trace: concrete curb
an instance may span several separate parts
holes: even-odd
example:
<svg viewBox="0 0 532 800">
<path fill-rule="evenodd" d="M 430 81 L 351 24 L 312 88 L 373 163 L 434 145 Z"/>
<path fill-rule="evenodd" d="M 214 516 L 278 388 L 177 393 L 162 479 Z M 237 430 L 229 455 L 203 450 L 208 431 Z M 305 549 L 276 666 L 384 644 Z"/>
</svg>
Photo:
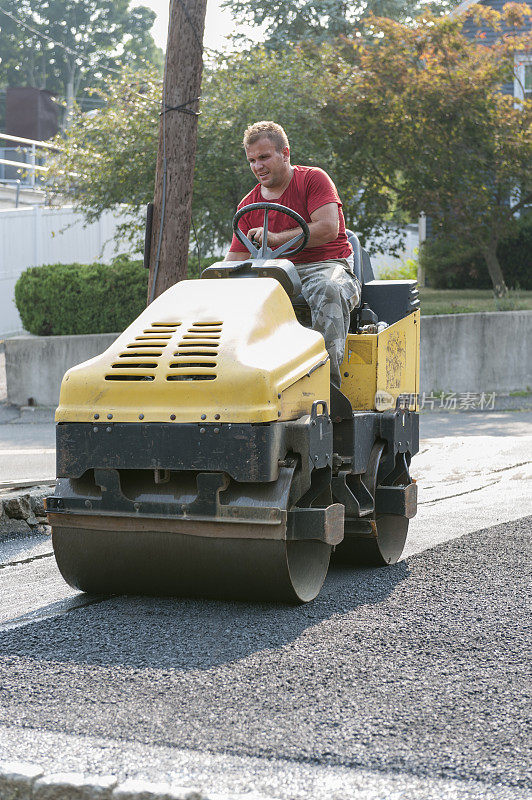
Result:
<svg viewBox="0 0 532 800">
<path fill-rule="evenodd" d="M 18 406 L 7 403 L 0 403 L 0 424 L 4 423 L 17 424 L 26 424 L 53 423 L 54 421 L 56 406 Z"/>
<path fill-rule="evenodd" d="M 0 762 L 0 800 L 275 800 L 275 798 L 254 792 L 244 793 L 206 793 L 202 790 L 188 788 L 170 784 L 127 779 L 120 783 L 115 776 L 92 776 L 79 773 L 52 773 L 45 775 L 41 767 L 33 763 L 17 762 Z"/>
</svg>

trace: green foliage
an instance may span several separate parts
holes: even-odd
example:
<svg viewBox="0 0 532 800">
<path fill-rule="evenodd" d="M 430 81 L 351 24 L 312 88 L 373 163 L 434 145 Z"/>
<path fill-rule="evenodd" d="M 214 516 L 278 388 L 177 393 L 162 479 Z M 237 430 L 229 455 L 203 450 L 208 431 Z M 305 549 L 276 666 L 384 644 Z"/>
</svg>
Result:
<svg viewBox="0 0 532 800">
<path fill-rule="evenodd" d="M 504 22 L 512 31 L 488 46 L 482 38 L 470 43 L 462 33 L 463 19 L 438 19 L 428 15 L 413 28 L 385 19 L 374 19 L 371 24 L 373 39 L 372 43 L 353 41 L 351 54 L 344 50 L 340 61 L 333 56 L 327 73 L 331 76 L 329 95 L 334 114 L 338 141 L 343 141 L 344 152 L 351 153 L 352 173 L 359 186 L 358 207 L 369 224 L 400 209 L 409 212 L 414 220 L 422 210 L 431 217 L 439 235 L 451 236 L 482 252 L 496 292 L 504 293 L 506 287 L 496 259 L 496 243 L 507 233 L 516 212 L 532 199 L 532 140 L 530 133 L 532 118 L 532 101 L 515 104 L 514 99 L 499 90 L 512 77 L 515 53 L 532 48 L 531 33 L 526 30 L 525 19 L 532 11 L 529 7 L 507 4 L 502 14 L 477 4 L 473 12 L 487 26 L 499 31 Z M 518 197 L 515 187 L 525 187 Z"/>
<path fill-rule="evenodd" d="M 336 161 L 336 150 L 324 124 L 327 112 L 320 61 L 297 50 L 282 59 L 259 48 L 218 60 L 217 67 L 205 70 L 202 91 L 202 112 L 199 121 L 193 204 L 193 217 L 200 240 L 200 250 L 226 247 L 231 235 L 231 219 L 242 196 L 255 184 L 241 145 L 244 130 L 258 115 L 281 120 L 290 138 L 294 160 L 300 163 L 319 165 L 330 172 L 341 190 L 345 184 Z M 118 209 L 124 202 L 139 213 L 153 197 L 159 126 L 161 82 L 153 69 L 132 75 L 125 72 L 119 81 L 110 80 L 99 93 L 106 106 L 93 116 L 78 112 L 61 145 L 63 149 L 50 163 L 49 178 L 52 192 L 70 199 L 90 222 L 107 209 Z M 132 240 L 141 241 L 141 225 L 128 227 Z"/>
<path fill-rule="evenodd" d="M 392 267 L 379 268 L 379 280 L 417 280 L 418 262 L 416 258 L 410 258 L 402 261 L 400 265 Z"/>
<path fill-rule="evenodd" d="M 198 261 L 198 257 L 196 252 L 189 253 L 188 261 L 187 276 L 188 279 L 195 279 L 200 277 L 202 271 L 216 262 L 223 260 L 223 256 L 211 256 L 201 257 L 201 261 Z"/>
<path fill-rule="evenodd" d="M 490 288 L 491 282 L 485 267 L 483 256 L 476 248 L 464 246 L 459 237 L 445 237 L 441 236 L 427 240 L 421 249 L 420 262 L 429 285 L 437 289 L 464 289 L 468 288 L 485 289 Z M 523 218 L 512 232 L 498 243 L 497 255 L 508 286 L 514 289 L 532 290 L 532 213 Z"/>
<path fill-rule="evenodd" d="M 85 265 L 79 264 L 58 264 L 30 268 L 23 272 L 15 285 L 15 298 L 24 328 L 34 335 L 63 335 L 117 332 L 126 328 L 146 306 L 147 282 L 147 272 L 140 261 L 130 261 L 127 257 L 119 256 L 109 266 L 98 263 Z"/>
<path fill-rule="evenodd" d="M 515 53 L 532 49 L 531 35 L 520 28 L 528 9 L 508 3 L 502 15 L 477 4 L 474 14 L 488 14 L 484 24 L 500 28 L 503 22 L 511 27 L 508 34 L 488 46 L 483 38 L 471 43 L 462 35 L 463 21 L 427 15 L 413 27 L 387 19 L 368 17 L 366 27 L 369 37 L 292 47 L 281 54 L 261 47 L 219 58 L 204 74 L 193 200 L 193 217 L 200 241 L 200 250 L 224 250 L 231 235 L 230 221 L 240 199 L 255 184 L 240 145 L 244 128 L 258 119 L 273 119 L 284 125 L 290 140 L 293 163 L 319 165 L 328 171 L 338 186 L 348 226 L 357 231 L 363 243 L 371 238 L 384 242 L 389 253 L 395 250 L 399 225 L 425 211 L 431 218 L 438 235 L 481 251 L 491 276 L 498 242 L 509 233 L 516 215 L 532 198 L 524 189 L 518 194 L 515 187 L 532 187 L 532 100 L 518 104 L 499 90 L 512 73 Z M 144 73 L 110 83 L 105 90 L 106 107 L 90 119 L 79 113 L 52 170 L 58 193 L 71 197 L 90 219 L 125 202 L 138 210 L 153 197 L 161 89 L 156 72 Z"/>
<path fill-rule="evenodd" d="M 117 209 L 125 203 L 135 212 L 140 212 L 153 198 L 153 193 L 158 137 L 160 99 L 162 83 L 155 69 L 132 74 L 125 71 L 119 80 L 109 80 L 97 93 L 105 107 L 91 116 L 78 111 L 71 126 L 62 138 L 57 138 L 62 150 L 49 161 L 49 192 L 60 197 L 68 197 L 90 222 L 97 219 L 104 210 Z M 128 227 L 131 238 L 140 241 L 142 223 Z"/>
<path fill-rule="evenodd" d="M 15 86 L 27 85 L 44 88 L 63 96 L 72 91 L 74 97 L 87 88 L 101 85 L 105 73 L 103 66 L 118 69 L 125 66 L 138 68 L 147 62 L 162 67 L 162 52 L 155 44 L 150 32 L 155 16 L 154 11 L 142 6 L 130 9 L 129 0 L 17 0 L 3 0 L 2 7 L 16 18 L 40 33 L 66 46 L 72 53 L 23 27 L 0 11 L 0 84 Z M 75 58 L 78 52 L 84 59 Z"/>
<path fill-rule="evenodd" d="M 360 29 L 371 14 L 411 23 L 423 11 L 434 10 L 445 11 L 458 4 L 461 0 L 434 0 L 430 3 L 424 3 L 419 0 L 369 0 L 361 4 L 347 3 L 343 0 L 225 0 L 221 5 L 230 10 L 235 21 L 243 22 L 252 27 L 263 27 L 265 32 L 264 43 L 268 49 L 284 49 L 296 44 L 309 41 L 318 43 L 334 40 L 341 36 L 353 35 L 356 28 Z"/>
</svg>

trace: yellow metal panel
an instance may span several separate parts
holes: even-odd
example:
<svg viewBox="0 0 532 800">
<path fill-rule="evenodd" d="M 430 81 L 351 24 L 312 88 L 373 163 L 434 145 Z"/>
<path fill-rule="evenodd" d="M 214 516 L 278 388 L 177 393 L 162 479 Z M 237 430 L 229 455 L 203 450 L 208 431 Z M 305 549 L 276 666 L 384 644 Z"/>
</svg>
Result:
<svg viewBox="0 0 532 800">
<path fill-rule="evenodd" d="M 342 377 L 341 390 L 348 398 L 355 410 L 370 410 L 374 409 L 376 386 L 377 362 L 377 334 L 348 334 L 343 362 L 341 366 L 341 373 Z"/>
<path fill-rule="evenodd" d="M 382 410 L 395 407 L 398 395 L 412 395 L 412 400 L 409 404 L 410 410 L 418 410 L 420 325 L 420 312 L 416 311 L 377 334 L 349 334 L 347 339 L 344 360 L 341 367 L 342 377 L 341 389 L 349 399 L 355 410 Z"/>
<path fill-rule="evenodd" d="M 56 421 L 87 421 L 112 419 L 118 422 L 154 421 L 199 422 L 261 422 L 294 418 L 310 411 L 314 400 L 329 400 L 329 366 L 322 336 L 297 323 L 289 298 L 276 280 L 269 278 L 245 278 L 179 282 L 156 299 L 103 354 L 69 370 L 63 378 Z"/>
<path fill-rule="evenodd" d="M 399 395 L 411 395 L 413 402 L 409 404 L 410 410 L 417 410 L 417 393 L 419 386 L 419 328 L 420 312 L 416 311 L 387 328 L 378 335 L 377 376 L 376 394 L 380 396 L 380 401 L 375 404 L 381 410 L 395 406 Z"/>
</svg>

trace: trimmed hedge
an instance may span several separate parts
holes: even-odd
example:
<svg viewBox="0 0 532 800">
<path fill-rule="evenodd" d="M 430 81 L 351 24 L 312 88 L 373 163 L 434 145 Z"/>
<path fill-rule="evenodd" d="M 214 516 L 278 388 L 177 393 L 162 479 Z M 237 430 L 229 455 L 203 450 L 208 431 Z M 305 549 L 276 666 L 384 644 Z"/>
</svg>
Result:
<svg viewBox="0 0 532 800">
<path fill-rule="evenodd" d="M 15 301 L 25 329 L 35 335 L 64 335 L 119 332 L 125 329 L 140 313 L 146 305 L 148 272 L 143 266 L 142 261 L 131 261 L 123 256 L 115 259 L 111 265 L 95 264 L 57 264 L 30 268 L 22 273 L 15 286 Z"/>
<path fill-rule="evenodd" d="M 148 273 L 140 260 L 133 261 L 124 256 L 117 256 L 110 265 L 95 264 L 56 264 L 30 268 L 22 273 L 15 286 L 15 300 L 24 328 L 33 335 L 66 335 L 117 332 L 122 331 L 146 308 Z M 199 277 L 199 263 L 192 253 L 189 257 L 189 278 Z M 202 259 L 201 269 L 224 257 L 208 257 Z"/>
<path fill-rule="evenodd" d="M 425 271 L 427 283 L 431 288 L 442 289 L 491 289 L 492 285 L 486 264 L 482 256 L 477 250 L 463 248 L 459 242 L 442 236 L 427 240 L 420 250 L 420 262 Z M 511 289 L 532 290 L 532 214 L 528 214 L 520 223 L 516 231 L 499 243 L 497 253 L 506 284 Z"/>
</svg>

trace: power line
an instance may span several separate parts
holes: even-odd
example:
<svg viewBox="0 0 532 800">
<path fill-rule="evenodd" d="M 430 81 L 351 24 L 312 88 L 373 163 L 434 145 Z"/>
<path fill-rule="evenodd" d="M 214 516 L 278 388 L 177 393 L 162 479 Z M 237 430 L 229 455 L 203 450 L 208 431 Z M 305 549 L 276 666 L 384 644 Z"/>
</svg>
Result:
<svg viewBox="0 0 532 800">
<path fill-rule="evenodd" d="M 78 53 L 64 44 L 53 39 L 47 35 L 37 30 L 13 15 L 1 7 L 0 6 L 0 11 L 17 24 L 26 29 L 57 46 L 61 48 L 78 59 L 86 61 L 92 65 L 91 59 L 87 56 Z M 121 75 L 121 70 L 110 67 L 98 67 L 103 70 Z"/>
</svg>

